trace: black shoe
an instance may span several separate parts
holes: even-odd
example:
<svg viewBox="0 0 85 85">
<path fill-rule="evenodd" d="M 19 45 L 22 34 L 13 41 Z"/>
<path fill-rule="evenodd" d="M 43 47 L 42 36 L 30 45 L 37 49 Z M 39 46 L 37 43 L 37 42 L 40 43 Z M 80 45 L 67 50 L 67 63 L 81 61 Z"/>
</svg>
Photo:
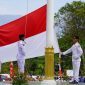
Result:
<svg viewBox="0 0 85 85">
<path fill-rule="evenodd" d="M 73 84 L 77 84 L 79 83 L 75 80 L 71 82 L 68 83 Z"/>
</svg>

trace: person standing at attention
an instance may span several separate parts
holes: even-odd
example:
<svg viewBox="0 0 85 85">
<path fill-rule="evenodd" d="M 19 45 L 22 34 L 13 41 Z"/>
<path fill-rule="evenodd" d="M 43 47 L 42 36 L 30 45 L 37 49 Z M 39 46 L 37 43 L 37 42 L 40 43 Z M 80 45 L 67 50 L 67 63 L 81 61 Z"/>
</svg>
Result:
<svg viewBox="0 0 85 85">
<path fill-rule="evenodd" d="M 25 63 L 25 44 L 26 44 L 24 40 L 25 39 L 25 35 L 24 34 L 20 34 L 19 37 L 20 42 L 19 40 L 18 43 L 18 53 L 17 57 L 18 67 L 19 73 L 23 73 L 24 75 Z"/>
</svg>

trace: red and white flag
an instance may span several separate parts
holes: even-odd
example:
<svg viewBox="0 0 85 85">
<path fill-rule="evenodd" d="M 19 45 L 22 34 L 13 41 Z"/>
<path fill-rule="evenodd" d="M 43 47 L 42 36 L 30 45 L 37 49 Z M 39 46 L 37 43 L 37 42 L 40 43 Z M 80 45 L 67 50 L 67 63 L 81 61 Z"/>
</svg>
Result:
<svg viewBox="0 0 85 85">
<path fill-rule="evenodd" d="M 26 59 L 31 58 L 37 57 L 39 56 L 43 56 L 45 52 L 46 42 L 46 5 L 43 6 L 32 12 L 28 14 L 27 15 L 20 18 L 4 25 L 0 26 L 0 59 L 3 64 L 3 62 L 16 61 L 16 57 L 18 52 L 17 45 L 17 41 L 19 41 L 18 37 L 20 33 L 21 34 L 25 34 L 26 36 Z M 58 53 L 59 52 L 59 48 L 58 43 L 56 37 L 55 38 L 56 40 L 54 42 L 54 46 L 53 46 L 55 49 L 55 53 Z M 26 18 L 27 16 L 27 20 L 26 22 Z"/>
</svg>

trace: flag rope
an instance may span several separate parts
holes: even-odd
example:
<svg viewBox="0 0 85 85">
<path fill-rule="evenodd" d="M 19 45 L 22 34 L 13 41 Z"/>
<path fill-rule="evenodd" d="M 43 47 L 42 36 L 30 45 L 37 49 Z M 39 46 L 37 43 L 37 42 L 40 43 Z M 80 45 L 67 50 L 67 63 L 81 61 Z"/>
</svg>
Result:
<svg viewBox="0 0 85 85">
<path fill-rule="evenodd" d="M 26 13 L 25 24 L 25 36 L 26 38 L 26 34 L 27 24 L 27 20 L 28 16 L 27 18 L 28 8 L 28 0 L 27 0 L 26 4 L 27 2 L 26 9 Z"/>
</svg>

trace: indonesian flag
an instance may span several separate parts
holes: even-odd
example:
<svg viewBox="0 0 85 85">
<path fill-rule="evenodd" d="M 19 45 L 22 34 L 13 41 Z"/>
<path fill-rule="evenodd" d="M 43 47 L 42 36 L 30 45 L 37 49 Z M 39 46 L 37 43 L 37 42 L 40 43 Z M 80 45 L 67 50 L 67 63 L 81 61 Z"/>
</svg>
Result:
<svg viewBox="0 0 85 85">
<path fill-rule="evenodd" d="M 26 46 L 26 50 L 25 48 L 26 53 L 26 57 L 25 57 L 26 59 L 31 58 L 37 57 L 45 55 L 46 39 L 46 5 L 43 6 L 32 12 L 18 19 L 8 23 L 4 25 L 0 26 L 0 60 L 3 64 L 5 62 L 16 61 L 16 59 L 18 51 L 17 43 L 19 40 L 18 36 L 20 35 L 18 34 L 25 34 L 26 40 L 25 38 Z M 53 38 L 54 44 L 53 46 L 55 50 L 55 53 L 58 53 L 59 51 L 58 43 L 56 38 L 55 36 L 55 41 Z M 26 19 L 27 17 L 27 21 Z"/>
</svg>

